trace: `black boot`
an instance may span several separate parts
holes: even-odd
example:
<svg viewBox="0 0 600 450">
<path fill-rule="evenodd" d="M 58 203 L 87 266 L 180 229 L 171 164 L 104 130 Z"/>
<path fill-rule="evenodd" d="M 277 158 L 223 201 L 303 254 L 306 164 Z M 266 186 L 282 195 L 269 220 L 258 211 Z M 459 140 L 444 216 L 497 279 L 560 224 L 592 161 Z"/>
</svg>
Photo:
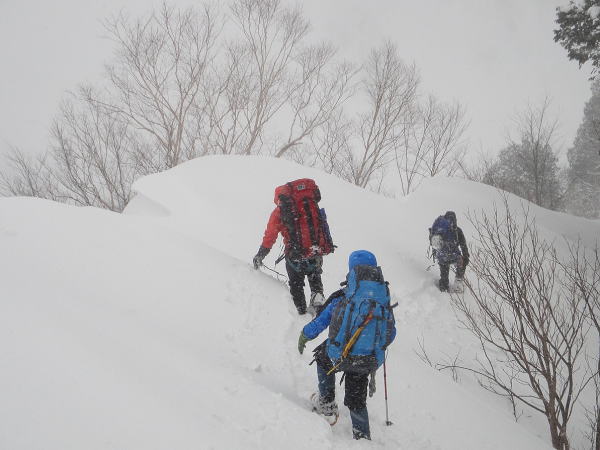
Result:
<svg viewBox="0 0 600 450">
<path fill-rule="evenodd" d="M 440 291 L 443 292 L 448 292 L 449 290 L 449 281 L 447 280 L 443 281 L 445 280 L 440 279 L 437 284 Z"/>
<path fill-rule="evenodd" d="M 439 263 L 440 271 L 440 279 L 438 283 L 438 286 L 441 292 L 448 292 L 449 288 L 449 272 L 450 268 L 449 264 L 443 264 Z"/>
</svg>

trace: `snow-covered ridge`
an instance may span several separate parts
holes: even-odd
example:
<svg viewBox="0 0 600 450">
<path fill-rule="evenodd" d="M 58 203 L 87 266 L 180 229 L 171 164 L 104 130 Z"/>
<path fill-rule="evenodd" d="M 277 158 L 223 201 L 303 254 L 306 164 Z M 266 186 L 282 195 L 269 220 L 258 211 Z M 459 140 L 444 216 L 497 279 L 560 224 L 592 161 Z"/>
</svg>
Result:
<svg viewBox="0 0 600 450">
<path fill-rule="evenodd" d="M 452 208 L 460 219 L 470 210 L 485 208 L 501 197 L 494 189 L 462 180 L 435 178 L 407 199 L 391 200 L 364 191 L 321 172 L 284 161 L 257 157 L 209 157 L 195 160 L 164 173 L 140 179 L 134 186 L 138 194 L 123 215 L 90 208 L 78 208 L 36 199 L 0 199 L 0 287 L 0 393 L 2 397 L 0 449 L 280 449 L 360 448 L 421 449 L 550 449 L 543 422 L 534 419 L 515 424 L 507 405 L 468 383 L 459 384 L 422 363 L 414 352 L 417 337 L 425 336 L 429 347 L 445 341 L 462 342 L 446 297 L 433 288 L 434 271 L 426 271 L 427 228 L 435 216 Z M 273 188 L 287 180 L 306 176 L 314 178 L 320 186 L 338 251 L 325 259 L 324 285 L 329 294 L 345 276 L 347 254 L 361 247 L 375 252 L 396 300 L 399 333 L 388 360 L 388 382 L 392 427 L 384 427 L 383 378 L 378 376 L 379 392 L 368 403 L 374 442 L 352 442 L 347 411 L 343 407 L 340 422 L 332 429 L 307 408 L 309 395 L 315 388 L 315 371 L 309 351 L 300 357 L 296 349 L 297 336 L 306 319 L 297 317 L 285 286 L 270 276 L 253 270 L 249 263 L 259 245 L 272 203 Z M 585 242 L 593 242 L 600 224 L 532 207 L 539 224 L 552 237 L 581 235 Z M 264 261 L 272 268 L 278 245 Z M 338 388 L 340 404 L 344 390 Z"/>
</svg>

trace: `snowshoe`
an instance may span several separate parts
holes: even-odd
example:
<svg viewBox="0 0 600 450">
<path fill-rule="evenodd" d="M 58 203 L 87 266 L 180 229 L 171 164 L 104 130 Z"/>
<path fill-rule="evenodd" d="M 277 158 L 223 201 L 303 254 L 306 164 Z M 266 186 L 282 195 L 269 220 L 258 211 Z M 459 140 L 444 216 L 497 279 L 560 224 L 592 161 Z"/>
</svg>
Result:
<svg viewBox="0 0 600 450">
<path fill-rule="evenodd" d="M 318 393 L 313 393 L 310 398 L 310 400 L 312 407 L 312 411 L 324 417 L 331 427 L 336 424 L 339 417 L 339 413 L 337 404 L 334 399 L 334 401 L 327 403 L 322 402 Z"/>
</svg>

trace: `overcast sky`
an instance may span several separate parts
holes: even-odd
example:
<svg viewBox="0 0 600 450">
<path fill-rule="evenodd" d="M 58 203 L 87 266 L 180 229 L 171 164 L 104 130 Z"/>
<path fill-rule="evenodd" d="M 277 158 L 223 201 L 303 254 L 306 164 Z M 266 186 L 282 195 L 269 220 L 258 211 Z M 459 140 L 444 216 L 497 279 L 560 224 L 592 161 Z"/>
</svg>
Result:
<svg viewBox="0 0 600 450">
<path fill-rule="evenodd" d="M 569 2 L 565 0 L 304 0 L 301 4 L 313 27 L 313 32 L 337 45 L 342 55 L 356 61 L 364 59 L 369 49 L 388 38 L 396 44 L 406 62 L 415 62 L 420 70 L 423 90 L 433 93 L 443 100 L 457 100 L 465 106 L 471 124 L 467 136 L 473 150 L 497 151 L 503 144 L 514 114 L 528 103 L 537 104 L 547 95 L 552 99 L 554 111 L 560 122 L 558 146 L 563 152 L 570 146 L 582 117 L 583 107 L 590 94 L 587 70 L 579 70 L 577 64 L 568 60 L 565 51 L 553 41 L 555 7 Z M 135 12 L 144 11 L 159 2 L 143 0 L 61 0 L 45 1 L 0 0 L 0 153 L 13 145 L 29 152 L 39 152 L 47 146 L 51 121 L 65 92 L 84 82 L 94 82 L 101 77 L 104 63 L 111 57 L 111 43 L 103 38 L 101 19 L 122 8 Z M 192 4 L 187 0 L 174 0 L 174 4 Z"/>
</svg>

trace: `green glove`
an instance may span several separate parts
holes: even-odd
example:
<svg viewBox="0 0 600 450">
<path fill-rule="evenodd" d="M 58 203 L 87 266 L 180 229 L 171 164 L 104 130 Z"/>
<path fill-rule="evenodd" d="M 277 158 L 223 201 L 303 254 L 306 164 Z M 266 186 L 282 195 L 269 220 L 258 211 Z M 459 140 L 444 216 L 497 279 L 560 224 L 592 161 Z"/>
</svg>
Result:
<svg viewBox="0 0 600 450">
<path fill-rule="evenodd" d="M 303 354 L 304 349 L 306 345 L 306 344 L 310 339 L 305 336 L 303 332 L 301 332 L 299 337 L 298 344 L 298 350 L 300 354 Z"/>
</svg>

